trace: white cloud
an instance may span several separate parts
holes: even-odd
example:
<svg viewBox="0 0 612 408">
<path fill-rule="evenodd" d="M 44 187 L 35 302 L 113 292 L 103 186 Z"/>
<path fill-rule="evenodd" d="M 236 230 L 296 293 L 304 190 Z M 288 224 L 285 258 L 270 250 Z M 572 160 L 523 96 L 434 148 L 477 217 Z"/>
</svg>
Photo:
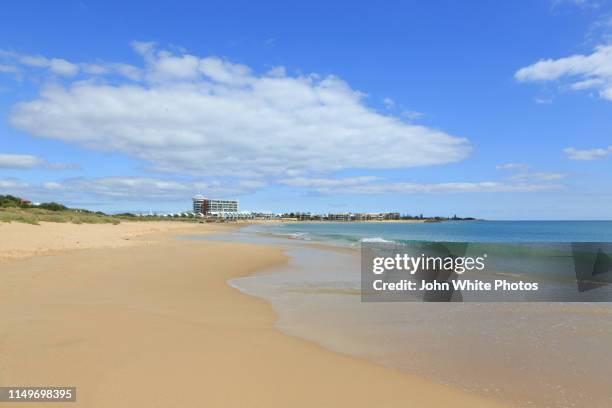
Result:
<svg viewBox="0 0 612 408">
<path fill-rule="evenodd" d="M 571 84 L 570 87 L 572 90 L 584 90 L 594 88 L 596 88 L 605 84 L 605 81 L 599 78 L 594 78 L 576 82 Z"/>
<path fill-rule="evenodd" d="M 425 113 L 405 108 L 401 105 L 399 105 L 391 98 L 385 97 L 382 101 L 387 110 L 398 110 L 400 116 L 409 120 L 414 120 L 424 116 Z"/>
<path fill-rule="evenodd" d="M 537 173 L 532 173 L 531 176 L 534 179 L 544 181 L 560 180 L 566 177 L 566 174 L 562 173 L 550 172 L 535 172 Z"/>
<path fill-rule="evenodd" d="M 0 64 L 0 73 L 11 73 L 15 74 L 19 72 L 19 68 L 17 66 L 9 64 Z"/>
<path fill-rule="evenodd" d="M 244 65 L 236 64 L 213 57 L 209 57 L 201 60 L 199 67 L 200 71 L 214 81 L 221 83 L 242 85 L 254 82 L 255 78 L 251 76 L 250 68 Z M 278 71 L 272 71 L 275 78 L 279 78 L 282 77 L 281 72 L 277 70 Z"/>
<path fill-rule="evenodd" d="M 109 74 L 110 72 L 109 67 L 103 64 L 91 63 L 82 63 L 84 64 L 80 64 L 80 67 L 83 72 L 87 74 L 94 75 L 102 75 Z"/>
<path fill-rule="evenodd" d="M 527 164 L 521 163 L 505 163 L 496 166 L 496 169 L 501 170 L 523 170 L 523 171 L 527 170 L 529 166 Z"/>
<path fill-rule="evenodd" d="M 355 190 L 352 192 L 369 193 L 466 193 L 489 192 L 536 192 L 562 188 L 562 186 L 549 184 L 517 183 L 507 183 L 492 181 L 486 181 L 484 182 L 460 182 L 438 183 L 425 184 L 415 183 L 394 183 L 366 186 Z"/>
<path fill-rule="evenodd" d="M 20 190 L 28 187 L 28 183 L 24 181 L 16 179 L 0 179 L 0 193 L 9 194 L 16 190 Z"/>
<path fill-rule="evenodd" d="M 383 99 L 383 103 L 387 109 L 391 109 L 395 107 L 395 101 L 391 98 L 387 97 Z"/>
<path fill-rule="evenodd" d="M 109 65 L 111 72 L 115 72 L 133 81 L 137 81 L 141 79 L 141 70 L 137 67 L 133 66 L 129 64 L 121 63 L 115 63 Z"/>
<path fill-rule="evenodd" d="M 77 65 L 71 63 L 63 59 L 58 59 L 54 58 L 49 61 L 49 69 L 53 72 L 60 75 L 71 76 L 76 75 L 79 69 Z"/>
<path fill-rule="evenodd" d="M 402 116 L 410 120 L 414 120 L 426 115 L 422 112 L 410 110 L 405 110 L 401 112 L 401 114 Z"/>
<path fill-rule="evenodd" d="M 612 100 L 612 45 L 601 45 L 596 47 L 592 53 L 588 55 L 583 55 L 579 54 L 554 60 L 552 59 L 541 60 L 529 66 L 522 68 L 515 73 L 515 78 L 519 81 L 551 81 L 564 79 L 568 79 L 570 89 L 575 90 L 594 89 L 598 91 L 601 97 L 608 100 Z"/>
<path fill-rule="evenodd" d="M 404 193 L 408 194 L 417 193 L 427 194 L 434 193 L 470 193 L 493 192 L 511 192 L 524 193 L 560 189 L 564 188 L 563 184 L 550 184 L 551 181 L 559 180 L 565 177 L 564 173 L 544 172 L 531 172 L 528 165 L 523 163 L 504 163 L 495 167 L 499 170 L 507 170 L 514 173 L 500 181 L 460 182 L 425 183 L 403 182 L 387 182 L 378 177 L 370 176 L 363 176 L 339 178 L 325 178 L 319 177 L 311 178 L 301 176 L 279 180 L 281 184 L 299 187 L 306 187 L 320 193 L 347 194 L 369 194 Z"/>
<path fill-rule="evenodd" d="M 143 198 L 157 198 L 168 195 L 177 194 L 184 196 L 183 199 L 191 194 L 190 188 L 195 186 L 175 181 L 149 178 L 129 177 L 107 177 L 103 178 L 88 179 L 82 178 L 71 179 L 60 182 L 47 182 L 43 184 L 43 187 L 50 190 L 61 190 L 78 192 L 82 194 L 118 198 L 142 197 Z"/>
<path fill-rule="evenodd" d="M 595 43 L 603 43 L 608 44 L 612 43 L 612 14 L 608 13 L 604 13 L 601 17 L 593 22 L 589 28 L 587 33 L 585 37 L 588 42 Z"/>
<path fill-rule="evenodd" d="M 32 155 L 6 154 L 0 154 L 0 168 L 7 169 L 28 169 L 44 165 L 45 162 L 37 157 Z"/>
<path fill-rule="evenodd" d="M 600 148 L 586 149 L 582 150 L 571 147 L 564 149 L 564 152 L 570 160 L 583 160 L 587 161 L 590 160 L 594 160 L 602 158 L 612 154 L 612 145 L 605 148 Z"/>
<path fill-rule="evenodd" d="M 524 163 L 506 163 L 495 166 L 497 170 L 509 171 L 514 172 L 505 179 L 515 182 L 519 181 L 524 182 L 530 181 L 531 182 L 535 182 L 559 180 L 565 178 L 567 174 L 555 172 L 533 172 L 530 170 L 530 166 Z"/>
<path fill-rule="evenodd" d="M 50 191 L 60 197 L 72 199 L 76 197 L 82 200 L 83 196 L 94 200 L 112 200 L 135 201 L 155 200 L 176 201 L 189 201 L 192 196 L 199 192 L 205 192 L 210 196 L 239 195 L 266 186 L 263 182 L 256 180 L 244 180 L 231 183 L 190 181 L 181 181 L 142 177 L 104 177 L 102 178 L 76 178 L 60 181 L 46 182 L 41 185 L 42 189 Z"/>
<path fill-rule="evenodd" d="M 29 183 L 23 180 L 14 178 L 0 179 L 0 194 L 11 194 L 39 201 L 49 201 L 68 202 L 78 206 L 84 203 L 110 203 L 115 204 L 119 202 L 179 202 L 188 203 L 194 194 L 203 193 L 212 198 L 233 197 L 252 192 L 257 189 L 265 187 L 265 183 L 260 180 L 238 180 L 230 183 L 218 180 L 206 182 L 198 181 L 182 181 L 145 177 L 102 177 L 100 178 L 75 178 L 37 183 Z"/>
<path fill-rule="evenodd" d="M 291 174 L 320 174 L 346 169 L 389 169 L 442 164 L 464 160 L 472 149 L 466 139 L 450 135 L 440 130 L 406 123 L 397 117 L 383 115 L 365 105 L 362 94 L 337 77 L 287 76 L 284 69 L 274 69 L 271 73 L 260 75 L 253 73 L 249 67 L 214 57 L 199 58 L 191 55 L 158 51 L 152 43 L 134 43 L 134 48 L 144 57 L 144 68 L 135 68 L 133 79 L 111 84 L 100 81 L 69 80 L 65 86 L 55 85 L 42 88 L 38 98 L 15 106 L 9 119 L 14 126 L 35 136 L 57 139 L 100 150 L 117 151 L 147 162 L 156 170 L 173 171 L 210 176 L 238 176 L 246 178 L 265 176 L 272 180 Z"/>
<path fill-rule="evenodd" d="M 30 184 L 22 180 L 14 179 L 0 179 L 0 193 L 11 194 L 41 201 L 68 202 L 78 206 L 82 203 L 153 202 L 188 202 L 194 194 L 203 193 L 210 197 L 236 197 L 266 186 L 261 180 L 239 180 L 231 182 L 217 180 L 212 182 L 186 181 L 141 177 L 104 177 L 100 178 L 74 178 L 58 181 L 49 181 L 38 184 Z M 517 193 L 529 193 L 552 190 L 563 189 L 563 185 L 536 181 L 518 180 L 469 182 L 423 183 L 395 182 L 381 182 L 381 178 L 370 176 L 360 176 L 341 178 L 309 178 L 299 177 L 279 180 L 281 184 L 305 188 L 321 194 L 440 194 L 510 192 Z"/>
<path fill-rule="evenodd" d="M 55 182 L 44 182 L 42 185 L 44 189 L 51 190 L 62 190 L 65 188 L 63 184 Z"/>
<path fill-rule="evenodd" d="M 542 105 L 551 104 L 553 101 L 553 99 L 548 97 L 535 97 L 534 100 L 537 104 L 544 104 Z"/>
<path fill-rule="evenodd" d="M 5 55 L 15 57 L 18 61 L 18 62 L 24 65 L 41 68 L 49 66 L 49 60 L 42 56 L 38 56 L 21 54 L 9 52 L 3 52 Z"/>
<path fill-rule="evenodd" d="M 324 178 L 313 178 L 299 177 L 284 179 L 278 181 L 282 184 L 299 187 L 308 187 L 323 188 L 358 185 L 378 180 L 378 177 L 370 176 L 359 176 L 361 177 L 342 178 L 338 179 Z"/>
<path fill-rule="evenodd" d="M 63 170 L 76 169 L 80 169 L 80 167 L 78 164 L 68 163 L 51 163 L 45 162 L 44 167 L 51 170 Z"/>
<path fill-rule="evenodd" d="M 4 154 L 0 153 L 0 168 L 7 169 L 30 169 L 38 167 L 61 170 L 64 169 L 78 168 L 77 165 L 64 163 L 50 163 L 33 155 L 13 154 Z"/>
<path fill-rule="evenodd" d="M 25 68 L 36 68 L 46 70 L 51 73 L 64 77 L 73 77 L 81 73 L 87 75 L 117 75 L 122 76 L 134 81 L 140 80 L 141 74 L 141 70 L 129 64 L 117 63 L 74 63 L 61 58 L 48 58 L 44 56 L 23 54 L 12 51 L 0 50 L 0 72 L 11 73 L 17 73 L 21 72 L 20 67 Z"/>
<path fill-rule="evenodd" d="M 267 71 L 267 76 L 280 78 L 281 77 L 287 76 L 286 69 L 284 66 L 277 66 Z"/>
<path fill-rule="evenodd" d="M 43 56 L 22 54 L 10 51 L 0 50 L 0 58 L 11 61 L 14 64 L 19 64 L 30 67 L 45 68 L 56 74 L 66 76 L 75 76 L 79 71 L 79 67 L 76 65 L 64 59 L 58 58 L 47 58 Z"/>
<path fill-rule="evenodd" d="M 559 180 L 566 177 L 565 173 L 545 172 L 537 172 L 533 173 L 525 171 L 526 172 L 521 172 L 513 175 L 508 178 L 511 180 L 524 180 L 545 181 Z"/>
<path fill-rule="evenodd" d="M 152 71 L 154 78 L 163 80 L 166 79 L 195 79 L 198 75 L 199 59 L 191 55 L 185 55 L 178 57 L 169 54 L 165 54 L 154 61 L 154 67 Z"/>
<path fill-rule="evenodd" d="M 343 194 L 385 194 L 389 193 L 400 194 L 407 194 L 420 193 L 424 194 L 435 193 L 469 193 L 492 192 L 535 192 L 563 188 L 563 186 L 554 184 L 510 181 L 506 182 L 494 181 L 472 182 L 419 183 L 393 182 L 373 183 L 379 178 L 373 177 L 351 177 L 353 178 L 332 179 L 316 178 L 312 179 L 300 178 L 282 180 L 282 184 L 309 187 L 320 193 Z"/>
</svg>

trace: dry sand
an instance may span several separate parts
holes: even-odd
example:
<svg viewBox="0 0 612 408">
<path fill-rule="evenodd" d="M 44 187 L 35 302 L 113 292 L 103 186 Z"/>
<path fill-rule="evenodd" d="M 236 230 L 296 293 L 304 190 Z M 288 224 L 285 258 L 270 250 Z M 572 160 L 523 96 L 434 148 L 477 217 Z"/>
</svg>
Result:
<svg viewBox="0 0 612 408">
<path fill-rule="evenodd" d="M 35 225 L 20 223 L 0 223 L 0 262 L 12 259 L 55 253 L 73 249 L 102 248 L 112 248 L 146 244 L 143 240 L 135 243 L 134 238 L 157 232 L 162 232 L 194 229 L 201 225 L 196 223 L 174 222 L 123 222 L 117 225 L 109 224 L 79 224 L 43 222 L 39 225 Z"/>
<path fill-rule="evenodd" d="M 227 279 L 251 273 L 286 260 L 280 249 L 235 243 L 172 240 L 170 236 L 182 233 L 204 233 L 226 228 L 218 225 L 159 223 L 125 223 L 118 226 L 94 225 L 46 224 L 40 227 L 13 224 L 1 226 L 0 271 L 0 385 L 36 386 L 40 385 L 77 386 L 77 403 L 53 404 L 54 407 L 310 407 L 489 407 L 498 405 L 481 397 L 355 358 L 336 354 L 311 343 L 284 335 L 274 328 L 276 317 L 267 303 L 243 294 L 227 285 Z M 16 252 L 29 258 L 14 260 Z M 90 249 L 66 251 L 83 246 Z"/>
</svg>

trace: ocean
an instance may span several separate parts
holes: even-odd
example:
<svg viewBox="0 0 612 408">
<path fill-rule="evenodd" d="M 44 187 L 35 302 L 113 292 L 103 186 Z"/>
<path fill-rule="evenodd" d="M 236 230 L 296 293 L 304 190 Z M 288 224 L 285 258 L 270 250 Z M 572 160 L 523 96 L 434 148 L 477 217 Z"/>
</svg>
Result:
<svg viewBox="0 0 612 408">
<path fill-rule="evenodd" d="M 533 406 L 564 407 L 577 406 L 612 407 L 612 389 L 608 386 L 612 373 L 612 353 L 608 350 L 612 340 L 612 303 L 418 303 L 410 302 L 374 303 L 360 302 L 360 241 L 458 241 L 486 243 L 519 242 L 612 242 L 612 221 L 472 221 L 432 223 L 272 223 L 252 225 L 230 234 L 202 237 L 202 239 L 228 240 L 280 246 L 290 258 L 287 264 L 251 276 L 230 280 L 230 285 L 246 293 L 267 300 L 278 314 L 277 328 L 287 334 L 311 341 L 336 352 L 370 360 L 436 381 L 523 407 Z"/>
<path fill-rule="evenodd" d="M 433 223 L 373 222 L 303 222 L 253 225 L 245 231 L 249 231 L 287 236 L 298 239 L 334 242 L 341 244 L 357 244 L 364 239 L 371 240 L 379 239 L 398 242 L 407 241 L 484 242 L 612 242 L 612 221 L 449 221 Z"/>
</svg>

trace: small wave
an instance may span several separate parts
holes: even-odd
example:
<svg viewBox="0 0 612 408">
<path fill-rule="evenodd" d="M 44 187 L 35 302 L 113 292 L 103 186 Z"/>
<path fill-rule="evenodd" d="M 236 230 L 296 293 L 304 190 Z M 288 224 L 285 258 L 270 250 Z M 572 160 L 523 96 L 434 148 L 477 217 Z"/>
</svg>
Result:
<svg viewBox="0 0 612 408">
<path fill-rule="evenodd" d="M 387 240 L 380 237 L 372 237 L 370 238 L 363 238 L 359 241 L 363 242 L 380 243 L 387 243 L 392 242 L 394 241 Z"/>
<path fill-rule="evenodd" d="M 310 234 L 305 232 L 295 232 L 293 233 L 275 233 L 271 234 L 274 235 L 286 238 L 299 240 L 303 240 L 310 241 L 311 239 Z"/>
</svg>

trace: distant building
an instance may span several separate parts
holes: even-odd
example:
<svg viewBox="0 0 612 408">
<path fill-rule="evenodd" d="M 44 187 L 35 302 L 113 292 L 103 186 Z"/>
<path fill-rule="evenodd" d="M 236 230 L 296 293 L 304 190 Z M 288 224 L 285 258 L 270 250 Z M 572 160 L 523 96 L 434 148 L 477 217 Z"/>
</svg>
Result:
<svg viewBox="0 0 612 408">
<path fill-rule="evenodd" d="M 353 214 L 349 213 L 329 213 L 327 217 L 329 221 L 350 221 L 354 220 L 354 218 Z"/>
<path fill-rule="evenodd" d="M 396 212 L 380 213 L 349 213 L 330 213 L 326 215 L 312 215 L 309 213 L 295 213 L 295 218 L 305 221 L 310 220 L 344 221 L 372 221 L 395 220 L 401 219 L 400 213 Z"/>
<path fill-rule="evenodd" d="M 214 200 L 206 198 L 201 195 L 197 195 L 193 197 L 193 212 L 196 214 L 208 215 L 212 214 L 229 213 L 238 213 L 238 200 Z"/>
</svg>

